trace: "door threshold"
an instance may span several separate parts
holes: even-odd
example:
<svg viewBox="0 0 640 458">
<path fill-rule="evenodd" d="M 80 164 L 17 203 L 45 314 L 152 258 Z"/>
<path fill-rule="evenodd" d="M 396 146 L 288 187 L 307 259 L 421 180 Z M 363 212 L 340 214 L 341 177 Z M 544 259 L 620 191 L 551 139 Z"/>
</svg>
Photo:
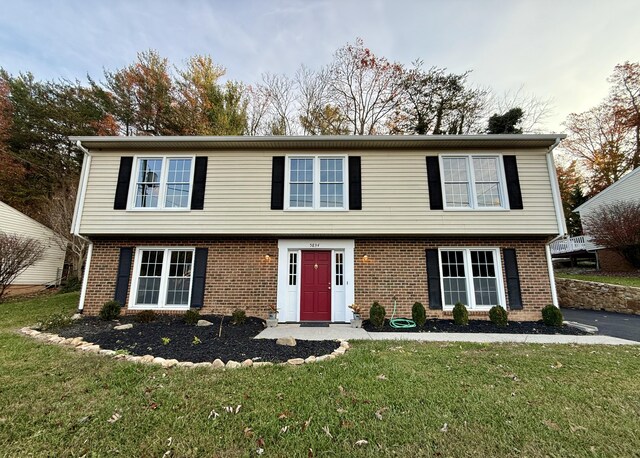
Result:
<svg viewBox="0 0 640 458">
<path fill-rule="evenodd" d="M 300 327 L 329 327 L 331 323 L 332 322 L 316 321 L 303 321 L 305 322 L 300 322 Z"/>
</svg>

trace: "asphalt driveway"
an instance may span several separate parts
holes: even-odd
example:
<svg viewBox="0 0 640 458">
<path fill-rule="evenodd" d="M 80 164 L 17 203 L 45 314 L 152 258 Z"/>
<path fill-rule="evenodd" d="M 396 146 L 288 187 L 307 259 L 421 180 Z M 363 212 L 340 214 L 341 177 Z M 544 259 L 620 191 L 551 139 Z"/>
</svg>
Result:
<svg viewBox="0 0 640 458">
<path fill-rule="evenodd" d="M 574 321 L 585 324 L 597 326 L 599 330 L 598 334 L 616 337 L 640 342 L 640 316 L 636 315 L 631 315 L 601 311 L 582 310 L 562 308 L 562 310 L 565 320 Z"/>
</svg>

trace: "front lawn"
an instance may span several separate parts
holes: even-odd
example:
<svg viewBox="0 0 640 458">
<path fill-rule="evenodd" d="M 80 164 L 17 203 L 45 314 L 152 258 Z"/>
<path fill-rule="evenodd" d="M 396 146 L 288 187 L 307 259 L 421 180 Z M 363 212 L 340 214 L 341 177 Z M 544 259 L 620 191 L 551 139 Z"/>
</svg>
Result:
<svg viewBox="0 0 640 458">
<path fill-rule="evenodd" d="M 555 276 L 561 278 L 597 282 L 626 286 L 640 287 L 640 277 L 628 276 L 617 276 L 595 275 L 574 274 L 564 273 L 556 273 Z"/>
<path fill-rule="evenodd" d="M 217 372 L 206 369 L 170 369 L 129 363 L 35 341 L 14 332 L 15 328 L 37 321 L 39 317 L 62 309 L 72 313 L 79 295 L 74 293 L 0 305 L 0 456 L 256 456 L 368 456 L 634 456 L 640 448 L 640 347 L 625 347 L 451 344 L 392 342 L 357 342 L 344 357 L 326 363 Z"/>
</svg>

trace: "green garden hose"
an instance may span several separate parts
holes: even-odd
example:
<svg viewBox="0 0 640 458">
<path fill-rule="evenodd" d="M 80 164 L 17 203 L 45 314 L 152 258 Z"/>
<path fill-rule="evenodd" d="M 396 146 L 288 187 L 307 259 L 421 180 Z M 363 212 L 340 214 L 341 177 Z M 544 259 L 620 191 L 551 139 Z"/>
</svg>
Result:
<svg viewBox="0 0 640 458">
<path fill-rule="evenodd" d="M 390 326 L 397 329 L 405 329 L 417 327 L 414 321 L 409 319 L 401 318 L 394 318 L 396 311 L 397 301 L 395 296 L 393 299 L 394 303 L 394 307 L 393 312 L 391 318 L 389 322 Z"/>
</svg>

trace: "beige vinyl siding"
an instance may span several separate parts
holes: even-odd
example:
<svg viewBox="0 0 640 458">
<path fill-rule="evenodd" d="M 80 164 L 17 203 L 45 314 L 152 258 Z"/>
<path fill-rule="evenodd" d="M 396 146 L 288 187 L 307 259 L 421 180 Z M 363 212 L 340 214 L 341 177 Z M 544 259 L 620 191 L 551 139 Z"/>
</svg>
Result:
<svg viewBox="0 0 640 458">
<path fill-rule="evenodd" d="M 63 268 L 65 256 L 64 242 L 59 243 L 60 238 L 51 230 L 4 203 L 0 202 L 0 232 L 33 238 L 43 243 L 46 248 L 43 257 L 17 277 L 13 284 L 18 285 L 43 285 L 55 282 L 59 273 Z"/>
<path fill-rule="evenodd" d="M 111 234 L 270 234 L 298 236 L 339 235 L 416 234 L 451 235 L 455 234 L 476 235 L 527 234 L 552 235 L 558 232 L 544 150 L 502 151 L 498 153 L 517 155 L 524 206 L 524 210 L 506 211 L 435 211 L 429 209 L 425 156 L 438 155 L 438 151 L 401 150 L 389 151 L 349 151 L 347 155 L 362 156 L 362 211 L 286 211 L 270 209 L 272 156 L 313 154 L 314 153 L 290 151 L 191 151 L 183 153 L 167 152 L 173 157 L 181 155 L 209 155 L 204 211 L 114 211 L 113 204 L 120 156 L 136 154 L 129 152 L 98 152 L 93 154 L 79 232 L 88 235 Z M 321 151 L 317 154 L 340 155 L 339 151 Z"/>
</svg>

